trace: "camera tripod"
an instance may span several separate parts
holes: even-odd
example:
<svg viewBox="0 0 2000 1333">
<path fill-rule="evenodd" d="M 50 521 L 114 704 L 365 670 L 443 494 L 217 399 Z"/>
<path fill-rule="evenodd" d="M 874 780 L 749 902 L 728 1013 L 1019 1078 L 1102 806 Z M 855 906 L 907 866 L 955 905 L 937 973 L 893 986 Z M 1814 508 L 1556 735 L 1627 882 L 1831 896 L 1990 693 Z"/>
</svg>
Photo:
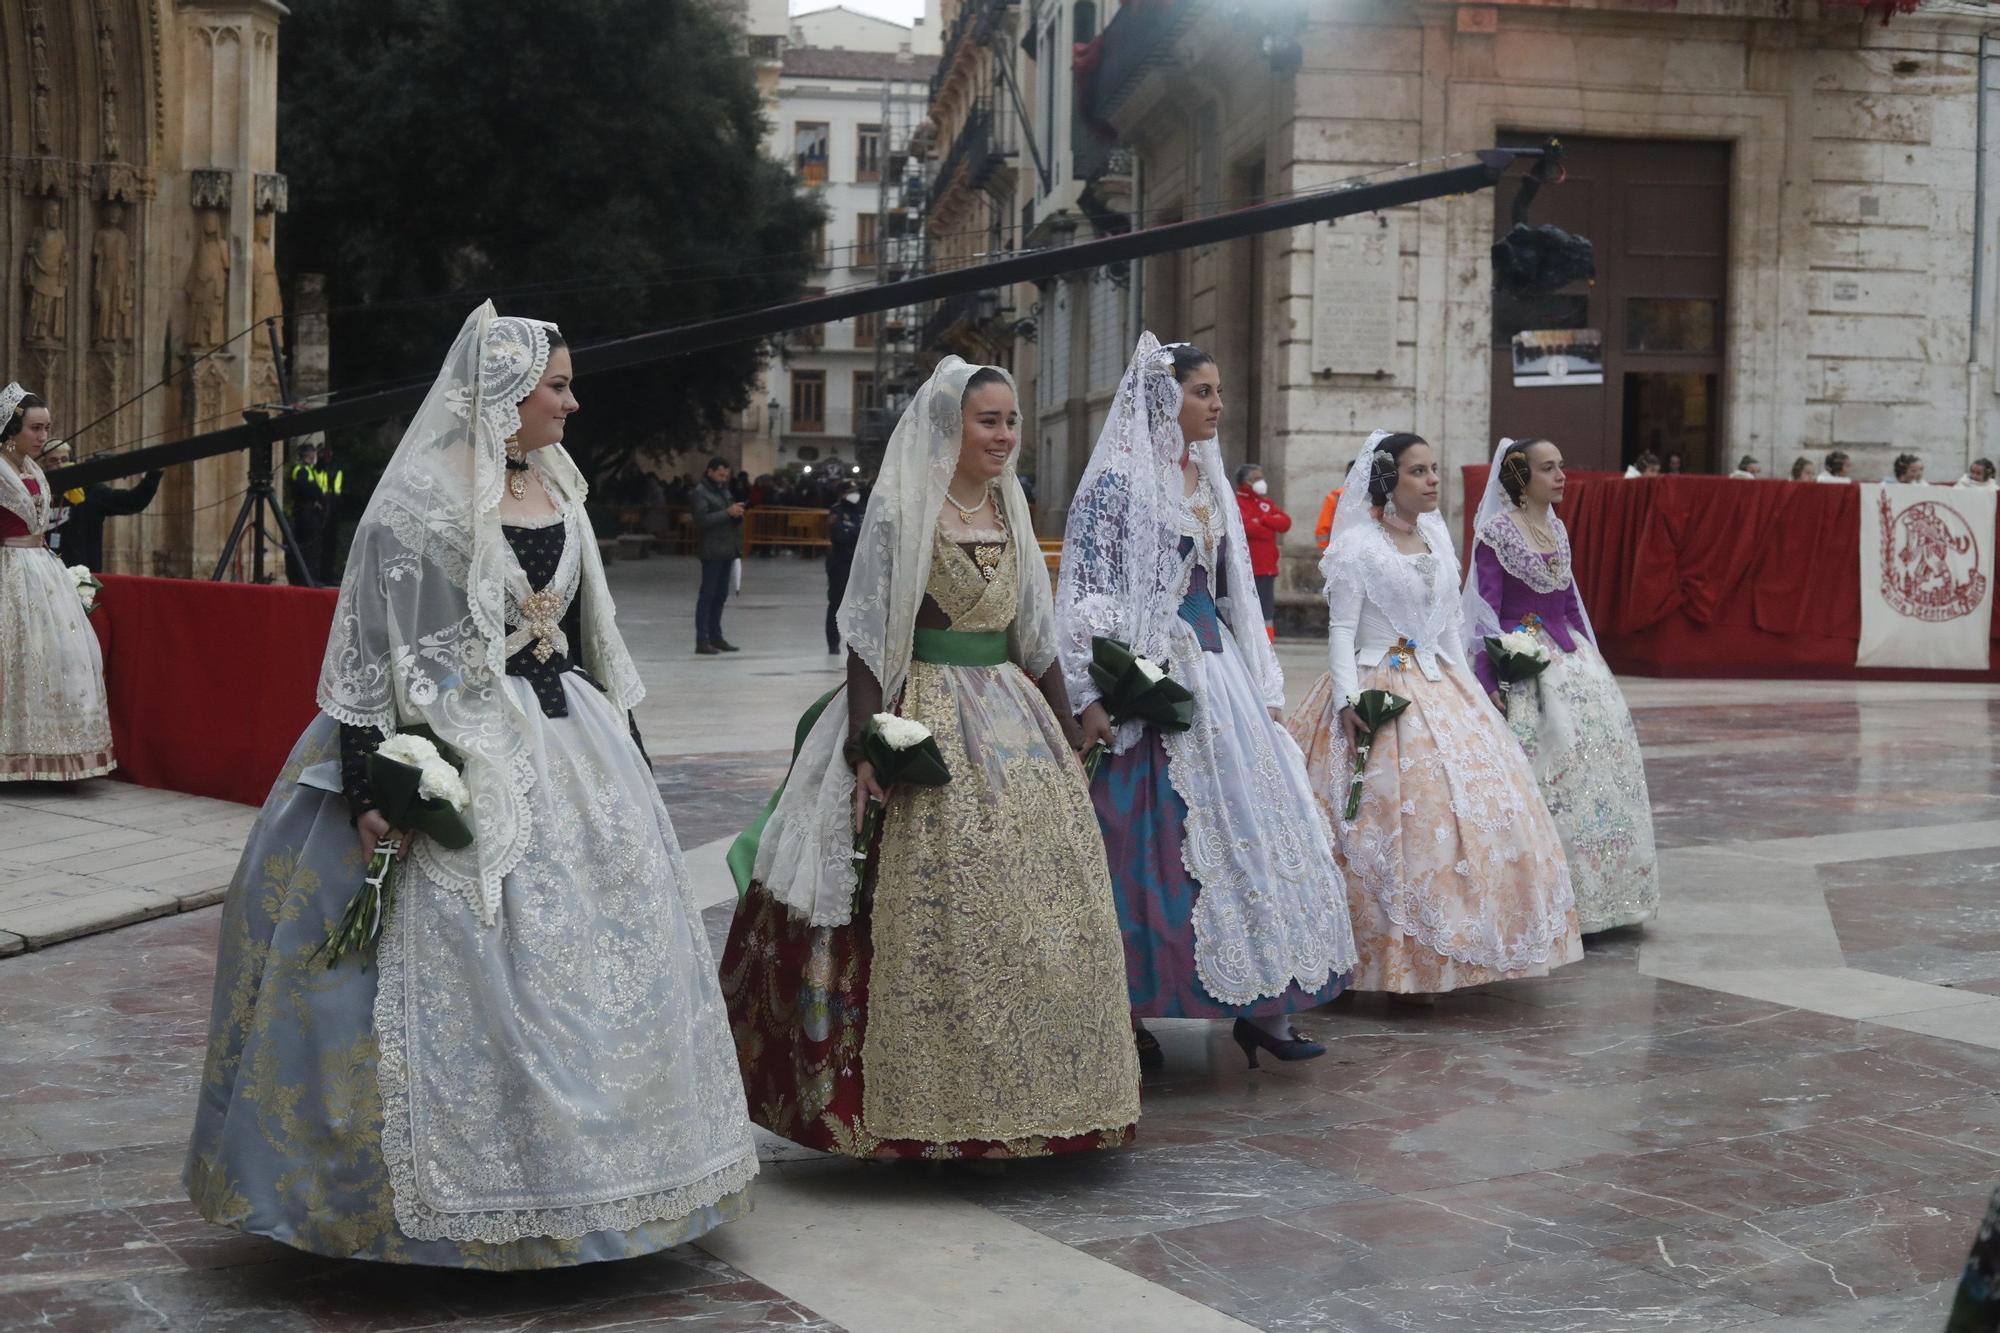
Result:
<svg viewBox="0 0 2000 1333">
<path fill-rule="evenodd" d="M 258 538 L 252 545 L 252 582 L 266 583 L 265 546 L 272 538 L 264 523 L 265 510 L 274 519 L 284 550 L 304 577 L 304 586 L 319 586 L 274 489 L 271 444 L 266 443 L 249 448 L 249 485 L 231 531 L 210 581 L 221 581 L 235 556 L 247 528 L 255 522 Z M 253 420 L 266 414 L 245 412 Z"/>
</svg>

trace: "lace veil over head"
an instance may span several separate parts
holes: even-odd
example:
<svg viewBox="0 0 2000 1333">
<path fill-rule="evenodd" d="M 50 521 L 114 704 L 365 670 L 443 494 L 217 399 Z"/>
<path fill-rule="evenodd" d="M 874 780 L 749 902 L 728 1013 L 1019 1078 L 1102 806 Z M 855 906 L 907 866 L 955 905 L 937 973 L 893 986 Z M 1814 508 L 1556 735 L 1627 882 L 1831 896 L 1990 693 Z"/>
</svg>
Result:
<svg viewBox="0 0 2000 1333">
<path fill-rule="evenodd" d="M 1071 704 L 1080 710 L 1099 698 L 1088 672 L 1093 637 L 1119 638 L 1158 663 L 1168 656 L 1168 641 L 1184 592 L 1180 548 L 1183 499 L 1181 459 L 1190 454 L 1215 498 L 1226 547 L 1221 585 L 1214 589 L 1257 690 L 1268 706 L 1283 707 L 1283 678 L 1267 636 L 1250 568 L 1246 535 L 1216 438 L 1187 444 L 1178 421 L 1184 395 L 1173 373 L 1173 348 L 1146 331 L 1138 341 L 1069 510 L 1057 590 L 1062 661 Z M 1120 728 L 1113 749 L 1121 754 L 1141 737 L 1143 723 L 1131 722 Z"/>
<path fill-rule="evenodd" d="M 1545 560 L 1532 550 L 1507 514 L 1518 507 L 1504 489 L 1501 464 L 1517 441 L 1504 437 L 1498 442 L 1472 528 L 1473 536 L 1462 600 L 1467 652 L 1473 658 L 1484 648 L 1484 638 L 1505 633 L 1497 605 L 1487 601 L 1480 587 L 1476 559 L 1478 545 L 1484 544 L 1493 550 L 1502 568 L 1538 592 L 1556 592 L 1574 580 L 1569 539 L 1561 518 L 1551 511 L 1550 524 L 1558 542 L 1555 560 Z M 1597 639 L 1579 597 L 1576 606 L 1582 614 L 1584 635 L 1594 646 Z"/>
<path fill-rule="evenodd" d="M 45 475 L 36 461 L 22 456 L 17 464 L 0 453 L 0 507 L 22 519 L 31 534 L 39 534 L 47 529 L 51 499 Z M 0 389 L 0 425 L 4 425 L 19 408 L 28 391 L 16 381 Z M 36 480 L 40 489 L 39 495 L 29 492 L 24 479 L 30 477 Z"/>
<path fill-rule="evenodd" d="M 894 430 L 865 513 L 846 592 L 836 618 L 843 639 L 881 684 L 885 706 L 893 708 L 907 677 L 919 610 L 929 582 L 936 529 L 964 439 L 963 404 L 968 382 L 984 368 L 948 355 L 915 395 Z M 814 925 L 839 925 L 850 921 L 858 880 L 852 853 L 851 809 L 855 779 L 842 754 L 847 725 L 845 708 L 828 707 L 802 745 L 760 842 L 753 875 L 775 899 Z M 1017 471 L 1018 447 L 995 485 L 1018 566 L 1020 600 L 1011 632 L 1015 661 L 1038 679 L 1056 659 L 1055 634 L 1048 578 Z M 994 367 L 1011 391 L 1013 379 Z"/>
<path fill-rule="evenodd" d="M 523 750 L 527 718 L 505 687 L 507 616 L 526 591 L 525 578 L 502 533 L 498 509 L 505 484 L 505 442 L 521 428 L 518 406 L 540 383 L 549 360 L 551 323 L 497 315 L 489 301 L 468 316 L 367 505 L 353 540 L 322 665 L 318 694 L 320 709 L 341 722 L 393 732 L 421 722 L 465 758 L 474 842 L 454 852 L 422 838 L 412 852 L 437 881 L 462 894 L 489 925 L 497 915 L 502 881 L 532 843 L 534 770 Z M 644 696 L 638 674 L 618 633 L 599 557 L 581 513 L 588 487 L 562 445 L 550 445 L 529 456 L 569 527 L 565 539 L 577 548 L 583 629 L 582 660 L 623 710 Z"/>
</svg>

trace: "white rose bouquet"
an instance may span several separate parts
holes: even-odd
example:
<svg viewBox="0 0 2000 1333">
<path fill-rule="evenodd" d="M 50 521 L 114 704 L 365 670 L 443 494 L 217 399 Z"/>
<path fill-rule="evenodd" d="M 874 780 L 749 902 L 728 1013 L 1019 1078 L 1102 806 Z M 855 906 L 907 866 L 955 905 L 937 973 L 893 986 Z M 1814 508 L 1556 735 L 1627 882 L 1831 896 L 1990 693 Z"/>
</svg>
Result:
<svg viewBox="0 0 2000 1333">
<path fill-rule="evenodd" d="M 885 712 L 873 714 L 858 742 L 863 758 L 873 767 L 877 783 L 885 790 L 900 784 L 919 786 L 942 786 L 948 784 L 951 776 L 931 731 L 920 722 Z M 880 823 L 882 805 L 870 797 L 854 843 L 853 860 L 865 863 Z"/>
<path fill-rule="evenodd" d="M 1147 723 L 1166 734 L 1186 731 L 1192 724 L 1195 702 L 1191 692 L 1150 659 L 1136 653 L 1127 642 L 1106 636 L 1093 636 L 1089 676 L 1114 727 L 1135 719 Z M 1085 762 L 1087 774 L 1094 779 L 1105 748 L 1101 744 L 1093 748 Z"/>
<path fill-rule="evenodd" d="M 82 564 L 69 566 L 68 570 L 86 613 L 91 614 L 98 610 L 97 595 L 103 585 L 90 569 Z"/>
<path fill-rule="evenodd" d="M 1488 658 L 1500 682 L 1509 686 L 1533 679 L 1549 666 L 1552 660 L 1550 653 L 1533 629 L 1525 626 L 1514 631 L 1483 638 Z"/>
<path fill-rule="evenodd" d="M 431 837 L 445 848 L 458 849 L 470 845 L 473 835 L 464 818 L 470 796 L 462 776 L 463 762 L 425 727 L 415 727 L 384 739 L 368 757 L 368 780 L 374 803 L 392 828 Z M 385 838 L 377 845 L 361 890 L 351 899 L 340 920 L 331 927 L 319 953 L 326 954 L 328 968 L 335 966 L 344 953 L 374 948 L 394 899 L 393 870 L 401 841 Z"/>
</svg>

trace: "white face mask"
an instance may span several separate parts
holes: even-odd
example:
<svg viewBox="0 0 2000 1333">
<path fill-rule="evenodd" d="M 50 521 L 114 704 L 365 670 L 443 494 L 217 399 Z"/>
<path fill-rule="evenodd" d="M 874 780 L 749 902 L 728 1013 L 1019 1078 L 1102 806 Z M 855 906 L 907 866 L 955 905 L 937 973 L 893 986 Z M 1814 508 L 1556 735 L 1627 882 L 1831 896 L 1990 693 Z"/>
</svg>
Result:
<svg viewBox="0 0 2000 1333">
<path fill-rule="evenodd" d="M 1261 478 L 1251 483 L 1250 488 L 1255 495 L 1263 496 L 1268 493 L 1268 482 Z"/>
<path fill-rule="evenodd" d="M 858 491 L 850 491 L 845 494 L 844 499 L 846 503 L 852 504 L 856 504 L 860 502 L 861 496 Z"/>
</svg>

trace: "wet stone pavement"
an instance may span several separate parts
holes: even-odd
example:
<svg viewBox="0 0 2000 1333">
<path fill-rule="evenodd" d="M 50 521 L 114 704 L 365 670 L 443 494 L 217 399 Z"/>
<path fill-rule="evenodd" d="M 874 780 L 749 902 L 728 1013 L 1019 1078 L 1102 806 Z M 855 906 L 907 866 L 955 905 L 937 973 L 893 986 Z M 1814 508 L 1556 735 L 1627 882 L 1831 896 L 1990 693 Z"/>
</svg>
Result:
<svg viewBox="0 0 2000 1333">
<path fill-rule="evenodd" d="M 693 1245 L 653 1258 L 551 1273 L 495 1276 L 337 1263 L 204 1224 L 183 1198 L 178 1177 L 205 1037 L 218 908 L 190 910 L 0 960 L 0 1330 L 1060 1329 L 1472 1330 L 1935 1330 L 2000 1167 L 2000 775 L 1991 738 L 2000 689 L 1629 681 L 1659 812 L 1666 908 L 1655 924 L 1593 938 L 1586 960 L 1549 978 L 1457 993 L 1426 1012 L 1348 996 L 1304 1024 L 1330 1047 L 1323 1060 L 1250 1072 L 1220 1026 L 1157 1023 L 1168 1065 L 1147 1078 L 1139 1139 L 1129 1151 L 987 1169 L 836 1162 L 768 1138 L 757 1213 Z M 698 675 L 667 647 L 679 612 L 646 604 L 633 570 L 617 568 L 621 612 L 660 627 L 646 669 L 674 682 L 642 711 L 662 788 L 692 862 L 709 866 L 783 773 L 796 711 L 833 678 L 811 641 L 818 609 L 806 593 L 763 591 L 765 616 L 744 625 L 742 660 Z M 1310 686 L 1320 652 L 1304 644 L 1285 653 L 1294 697 Z M 726 930 L 730 895 L 709 870 L 710 929 Z"/>
</svg>

